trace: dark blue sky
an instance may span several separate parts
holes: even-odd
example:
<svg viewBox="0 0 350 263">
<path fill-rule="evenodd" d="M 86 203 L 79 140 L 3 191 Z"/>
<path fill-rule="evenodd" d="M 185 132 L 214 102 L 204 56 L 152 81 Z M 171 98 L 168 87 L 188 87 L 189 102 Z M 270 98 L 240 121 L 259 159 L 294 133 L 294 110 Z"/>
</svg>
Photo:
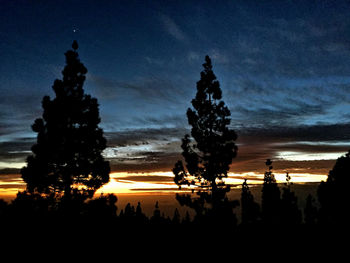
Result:
<svg viewBox="0 0 350 263">
<path fill-rule="evenodd" d="M 301 169 L 313 172 L 326 172 L 336 157 L 349 148 L 350 130 L 350 1 L 101 1 L 18 1 L 0 0 L 0 169 L 21 167 L 35 137 L 30 127 L 34 120 L 42 115 L 41 102 L 43 95 L 53 96 L 52 85 L 54 80 L 61 77 L 61 71 L 64 66 L 64 52 L 69 49 L 74 38 L 78 41 L 80 59 L 88 69 L 85 90 L 99 100 L 102 122 L 110 146 L 106 151 L 106 157 L 111 158 L 113 170 L 168 170 L 180 156 L 179 140 L 188 129 L 185 113 L 195 93 L 205 55 L 209 55 L 213 62 L 214 70 L 223 91 L 223 99 L 230 108 L 232 115 L 232 125 L 238 133 L 239 154 L 232 167 L 233 171 L 256 171 L 264 168 L 264 158 L 271 158 L 278 161 L 281 169 Z"/>
</svg>

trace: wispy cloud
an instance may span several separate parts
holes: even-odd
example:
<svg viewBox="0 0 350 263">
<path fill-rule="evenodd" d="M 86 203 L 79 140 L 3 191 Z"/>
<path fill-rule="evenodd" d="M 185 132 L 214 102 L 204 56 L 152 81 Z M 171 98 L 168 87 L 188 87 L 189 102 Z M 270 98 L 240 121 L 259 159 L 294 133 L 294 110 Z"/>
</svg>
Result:
<svg viewBox="0 0 350 263">
<path fill-rule="evenodd" d="M 175 22 L 173 19 L 166 15 L 162 14 L 160 17 L 160 19 L 163 25 L 166 32 L 176 39 L 180 41 L 185 41 L 187 40 L 187 36 L 185 34 Z"/>
<path fill-rule="evenodd" d="M 116 99 L 126 97 L 131 101 L 136 100 L 143 101 L 143 103 L 153 103 L 157 102 L 162 104 L 167 103 L 175 103 L 179 102 L 178 98 L 185 96 L 185 87 L 175 87 L 172 80 L 150 75 L 146 77 L 140 77 L 135 80 L 131 80 L 128 82 L 118 80 L 90 74 L 88 78 L 96 88 L 95 92 L 97 93 L 98 98 L 106 100 Z"/>
</svg>

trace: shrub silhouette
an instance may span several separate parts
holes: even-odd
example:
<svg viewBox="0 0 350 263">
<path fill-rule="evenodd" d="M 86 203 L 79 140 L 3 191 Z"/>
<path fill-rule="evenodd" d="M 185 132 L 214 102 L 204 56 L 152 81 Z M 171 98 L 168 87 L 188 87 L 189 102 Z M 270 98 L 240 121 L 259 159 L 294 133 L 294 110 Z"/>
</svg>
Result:
<svg viewBox="0 0 350 263">
<path fill-rule="evenodd" d="M 33 154 L 27 157 L 27 165 L 21 169 L 22 178 L 27 184 L 27 192 L 32 193 L 48 194 L 52 193 L 64 195 L 66 199 L 70 199 L 74 196 L 80 195 L 85 198 L 92 197 L 95 191 L 109 180 L 109 162 L 105 161 L 101 153 L 106 147 L 106 140 L 103 135 L 102 129 L 98 127 L 100 120 L 97 99 L 84 93 L 83 86 L 87 69 L 80 61 L 77 53 L 78 45 L 74 40 L 72 48 L 65 53 L 66 65 L 62 72 L 63 80 L 55 80 L 53 87 L 56 96 L 52 100 L 48 95 L 42 99 L 43 114 L 42 118 L 37 118 L 32 126 L 33 131 L 37 133 L 37 142 L 31 148 Z"/>
</svg>

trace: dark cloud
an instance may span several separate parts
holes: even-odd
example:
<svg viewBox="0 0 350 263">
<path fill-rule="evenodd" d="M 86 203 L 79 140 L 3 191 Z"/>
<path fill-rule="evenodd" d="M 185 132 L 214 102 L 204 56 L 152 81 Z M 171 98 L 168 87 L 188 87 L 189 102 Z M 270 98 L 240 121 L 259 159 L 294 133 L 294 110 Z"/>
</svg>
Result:
<svg viewBox="0 0 350 263">
<path fill-rule="evenodd" d="M 0 160 L 7 162 L 5 161 L 19 162 L 24 161 L 27 155 L 31 152 L 30 150 L 32 145 L 34 144 L 35 140 L 34 138 L 20 138 L 10 141 L 8 141 L 0 142 Z"/>
<path fill-rule="evenodd" d="M 266 169 L 264 164 L 266 159 L 273 159 L 276 163 L 275 168 L 281 170 L 286 169 L 291 170 L 297 168 L 303 172 L 327 174 L 334 164 L 335 160 L 289 161 L 291 160 L 282 160 L 280 156 L 280 152 L 296 152 L 302 154 L 312 154 L 319 155 L 331 153 L 335 154 L 339 153 L 339 156 L 348 151 L 350 147 L 349 143 L 350 137 L 350 124 L 337 124 L 333 125 L 320 125 L 292 127 L 251 128 L 237 130 L 238 136 L 237 144 L 239 145 L 237 158 L 233 162 L 231 170 L 238 172 L 262 172 Z"/>
<path fill-rule="evenodd" d="M 343 124 L 317 125 L 311 125 L 309 126 L 305 125 L 292 127 L 290 126 L 277 126 L 265 128 L 261 127 L 257 128 L 249 128 L 240 130 L 239 134 L 244 138 L 246 136 L 251 136 L 263 141 L 264 140 L 270 140 L 277 141 L 281 140 L 288 141 L 315 141 L 313 142 L 322 141 L 349 141 L 350 137 L 350 124 L 345 123 Z M 247 143 L 248 141 L 251 139 L 247 139 Z"/>
<path fill-rule="evenodd" d="M 14 168 L 3 168 L 5 169 L 0 169 L 0 175 L 3 179 L 4 178 L 7 176 L 11 176 L 20 174 L 20 169 Z"/>
<path fill-rule="evenodd" d="M 18 190 L 23 189 L 25 188 L 25 184 L 18 173 L 10 173 L 8 174 L 4 172 L 7 172 L 3 169 L 1 170 L 0 171 L 0 189 L 13 190 Z M 8 171 L 11 172 L 16 172 L 14 171 Z"/>
<path fill-rule="evenodd" d="M 299 165 L 301 169 L 305 169 L 310 170 L 312 168 L 318 171 L 317 166 L 322 167 L 322 171 L 329 170 L 333 160 L 323 162 L 326 164 L 322 166 L 320 161 L 292 162 L 287 166 L 288 161 L 280 160 L 279 153 L 288 151 L 309 154 L 318 154 L 346 152 L 350 146 L 347 142 L 350 140 L 350 124 L 336 124 L 333 125 L 295 126 L 297 127 L 284 126 L 276 126 L 268 128 L 261 127 L 253 128 L 251 127 L 247 128 L 241 127 L 236 130 L 238 137 L 237 143 L 239 148 L 237 158 L 233 160 L 232 169 L 233 172 L 242 172 L 263 171 L 265 167 L 264 163 L 267 158 L 276 159 L 277 162 L 288 167 Z M 181 138 L 190 130 L 173 128 L 171 129 L 150 129 L 109 133 L 107 134 L 110 147 L 115 147 L 116 152 L 116 156 L 110 159 L 113 171 L 170 171 L 177 160 L 182 159 L 180 146 Z M 121 148 L 129 146 L 139 146 L 130 151 L 127 156 L 118 157 L 118 151 L 123 152 Z M 149 146 L 154 151 L 145 151 L 143 145 Z M 327 169 L 323 169 L 325 165 Z"/>
</svg>

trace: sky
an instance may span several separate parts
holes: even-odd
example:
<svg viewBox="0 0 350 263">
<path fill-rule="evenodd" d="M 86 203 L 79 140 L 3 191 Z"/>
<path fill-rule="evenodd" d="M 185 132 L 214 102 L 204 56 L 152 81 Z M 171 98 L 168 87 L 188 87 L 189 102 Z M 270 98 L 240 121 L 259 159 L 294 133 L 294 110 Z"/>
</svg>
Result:
<svg viewBox="0 0 350 263">
<path fill-rule="evenodd" d="M 0 189 L 14 191 L 23 185 L 18 174 L 35 141 L 35 134 L 31 129 L 31 124 L 42 115 L 41 100 L 46 95 L 53 97 L 52 85 L 55 79 L 62 77 L 61 72 L 65 64 L 64 52 L 70 48 L 74 39 L 79 43 L 78 53 L 88 72 L 84 87 L 85 92 L 97 98 L 100 105 L 101 126 L 108 141 L 104 156 L 110 161 L 113 180 L 107 188 L 114 184 L 135 185 L 134 189 L 145 183 L 152 188 L 173 187 L 171 169 L 181 156 L 180 140 L 190 129 L 186 117 L 186 112 L 195 93 L 205 55 L 211 56 L 214 71 L 221 85 L 224 100 L 231 112 L 231 128 L 237 132 L 238 154 L 231 166 L 231 180 L 239 179 L 242 174 L 251 179 L 261 179 L 267 157 L 272 159 L 276 173 L 281 175 L 288 171 L 292 177 L 307 181 L 319 180 L 329 172 L 338 157 L 347 152 L 350 146 L 350 1 L 224 1 L 131 1 L 68 1 L 40 1 L 0 0 Z"/>
</svg>

